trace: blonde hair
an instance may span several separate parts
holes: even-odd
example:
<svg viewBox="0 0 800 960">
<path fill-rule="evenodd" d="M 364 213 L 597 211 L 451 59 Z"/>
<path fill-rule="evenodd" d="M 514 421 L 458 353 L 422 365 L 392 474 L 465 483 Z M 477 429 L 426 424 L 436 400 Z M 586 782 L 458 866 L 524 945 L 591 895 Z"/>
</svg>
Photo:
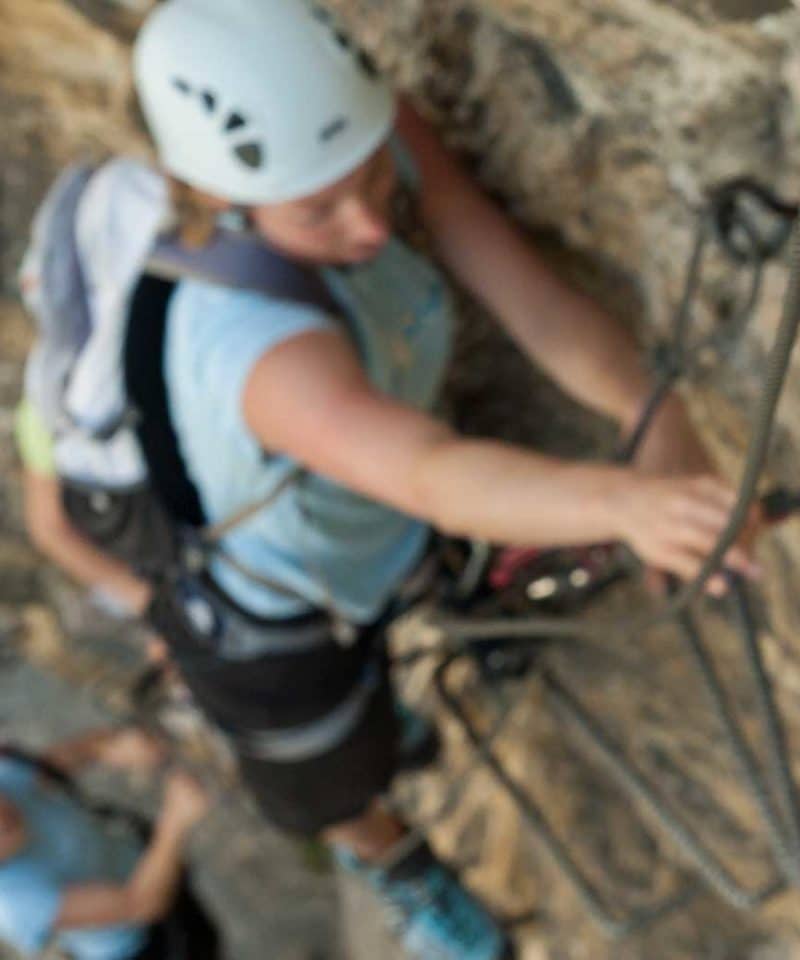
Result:
<svg viewBox="0 0 800 960">
<path fill-rule="evenodd" d="M 169 182 L 171 202 L 175 216 L 177 232 L 180 242 L 189 249 L 197 249 L 207 245 L 211 240 L 217 228 L 217 219 L 219 211 L 212 206 L 204 195 L 189 185 L 170 177 Z"/>
</svg>

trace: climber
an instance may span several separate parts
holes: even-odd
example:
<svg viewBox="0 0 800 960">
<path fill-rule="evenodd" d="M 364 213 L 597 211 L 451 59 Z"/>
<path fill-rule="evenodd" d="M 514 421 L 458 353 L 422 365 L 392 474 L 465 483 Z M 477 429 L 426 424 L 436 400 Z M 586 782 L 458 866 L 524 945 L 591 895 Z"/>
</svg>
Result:
<svg viewBox="0 0 800 960">
<path fill-rule="evenodd" d="M 161 810 L 149 839 L 137 830 L 111 829 L 75 788 L 72 779 L 93 763 L 152 775 L 165 759 L 164 749 L 156 740 L 133 728 L 118 730 L 94 730 L 55 745 L 39 758 L 9 747 L 0 748 L 0 938 L 26 956 L 54 944 L 76 960 L 199 960 L 217 957 L 217 933 L 188 886 L 182 861 L 189 834 L 208 809 L 207 794 L 191 776 L 176 769 L 167 776 Z M 178 933 L 189 953 L 170 949 L 170 930 Z"/>
<path fill-rule="evenodd" d="M 151 588 L 147 579 L 139 575 L 129 566 L 94 544 L 71 519 L 64 505 L 54 454 L 52 434 L 31 399 L 25 396 L 16 410 L 15 429 L 17 445 L 23 465 L 23 497 L 27 532 L 33 544 L 78 582 L 90 588 L 92 597 L 99 606 L 116 615 L 135 617 L 143 615 L 151 598 Z"/>
<path fill-rule="evenodd" d="M 492 312 L 520 347 L 575 398 L 631 430 L 650 387 L 633 342 L 602 310 L 552 276 L 519 228 L 480 192 L 409 104 L 398 104 L 369 58 L 322 9 L 302 0 L 234 0 L 223 5 L 167 0 L 153 11 L 137 39 L 134 62 L 137 90 L 171 194 L 171 221 L 187 249 L 211 248 L 219 229 L 257 238 L 315 291 L 279 296 L 195 278 L 172 281 L 147 267 L 129 296 L 127 369 L 144 369 L 163 338 L 163 400 L 148 415 L 174 431 L 172 453 L 165 432 L 156 452 L 180 490 L 193 489 L 205 521 L 219 522 L 271 490 L 282 490 L 273 502 L 230 530 L 206 570 L 148 587 L 107 568 L 94 579 L 146 615 L 167 640 L 198 703 L 233 739 L 244 776 L 266 817 L 290 833 L 322 836 L 343 865 L 373 884 L 398 920 L 400 937 L 413 956 L 489 960 L 512 955 L 508 939 L 490 914 L 422 841 L 379 801 L 395 773 L 397 723 L 383 649 L 383 617 L 394 596 L 417 584 L 430 556 L 431 530 L 509 544 L 552 546 L 625 540 L 650 567 L 691 579 L 724 526 L 735 494 L 716 474 L 676 394 L 665 401 L 632 468 L 563 461 L 502 442 L 462 438 L 433 415 L 451 349 L 453 306 L 445 279 L 431 260 L 393 235 L 396 198 L 412 198 L 440 263 Z M 89 582 L 96 575 L 62 553 L 40 511 L 58 508 L 58 481 L 48 481 L 47 505 L 29 496 L 28 518 L 40 546 Z M 91 200 L 102 224 L 123 171 L 120 165 L 99 171 Z M 757 571 L 745 549 L 735 546 L 726 563 L 750 576 Z"/>
<path fill-rule="evenodd" d="M 481 195 L 409 108 L 396 113 L 393 99 L 366 56 L 316 7 L 282 0 L 266 6 L 241 1 L 220 12 L 175 0 L 153 13 L 138 40 L 135 61 L 137 88 L 164 169 L 174 180 L 195 229 L 202 216 L 235 218 L 290 259 L 318 266 L 346 321 L 315 310 L 196 282 L 182 282 L 170 295 L 164 363 L 169 405 L 182 452 L 210 519 L 217 519 L 277 480 L 293 460 L 307 470 L 270 508 L 230 536 L 226 547 L 239 563 L 283 584 L 286 593 L 270 589 L 221 559 L 212 566 L 213 585 L 248 621 L 299 632 L 335 614 L 362 628 L 354 643 L 263 656 L 238 672 L 227 662 L 219 674 L 187 675 L 210 715 L 241 734 L 243 770 L 268 818 L 294 832 L 320 833 L 405 913 L 405 942 L 421 956 L 494 957 L 506 948 L 499 933 L 426 848 L 374 800 L 391 780 L 393 728 L 385 671 L 370 663 L 369 626 L 426 551 L 428 523 L 450 533 L 507 542 L 557 544 L 626 539 L 650 564 L 690 578 L 723 525 L 734 495 L 714 474 L 676 396 L 666 404 L 634 470 L 556 461 L 494 442 L 463 440 L 431 415 L 449 351 L 451 307 L 445 284 L 432 264 L 392 237 L 391 201 L 398 179 L 417 194 L 421 214 L 441 261 L 492 310 L 522 347 L 576 397 L 629 427 L 649 389 L 632 343 L 601 311 L 559 284 L 541 264 L 520 232 Z M 365 689 L 370 696 L 345 738 L 334 736 L 343 708 L 359 706 Z M 134 296 L 133 309 L 152 309 L 157 281 L 145 278 Z M 323 740 L 310 758 L 292 741 L 321 731 Z M 735 549 L 728 562 L 749 572 L 749 558 Z"/>
<path fill-rule="evenodd" d="M 133 564 L 115 555 L 93 540 L 80 521 L 73 518 L 65 502 L 65 491 L 58 474 L 52 434 L 31 398 L 23 395 L 15 413 L 15 440 L 22 464 L 23 496 L 26 530 L 32 543 L 74 580 L 88 588 L 88 602 L 108 616 L 124 621 L 134 621 L 144 615 L 152 594 L 151 582 Z M 173 719 L 179 714 L 185 718 L 194 714 L 191 698 L 169 660 L 167 648 L 162 639 L 150 632 L 145 645 L 145 667 L 136 684 L 142 694 L 157 695 L 161 703 L 168 704 Z"/>
</svg>

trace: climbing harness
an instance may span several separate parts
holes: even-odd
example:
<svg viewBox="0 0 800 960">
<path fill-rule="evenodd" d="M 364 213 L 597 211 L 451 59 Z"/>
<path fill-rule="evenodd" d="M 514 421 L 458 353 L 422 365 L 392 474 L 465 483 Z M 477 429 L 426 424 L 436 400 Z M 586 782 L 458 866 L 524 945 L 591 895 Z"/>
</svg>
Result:
<svg viewBox="0 0 800 960">
<path fill-rule="evenodd" d="M 656 384 L 631 436 L 617 454 L 618 462 L 632 459 L 669 389 L 708 355 L 728 357 L 756 309 L 766 264 L 791 242 L 791 274 L 782 317 L 772 346 L 736 501 L 726 527 L 697 577 L 681 587 L 672 582 L 667 601 L 656 612 L 620 620 L 584 618 L 577 614 L 600 591 L 635 572 L 636 559 L 621 545 L 602 545 L 577 549 L 492 551 L 480 544 L 465 558 L 464 574 L 431 616 L 444 638 L 437 646 L 410 650 L 398 659 L 406 665 L 425 657 L 440 657 L 433 678 L 442 703 L 474 748 L 478 760 L 512 799 L 523 818 L 594 919 L 609 936 L 626 936 L 689 904 L 706 887 L 737 909 L 753 909 L 789 886 L 800 887 L 800 807 L 780 717 L 762 656 L 750 587 L 737 575 L 726 572 L 729 588 L 723 604 L 737 628 L 768 755 L 762 765 L 736 717 L 692 610 L 708 578 L 722 567 L 723 558 L 740 533 L 755 498 L 779 398 L 800 323 L 800 228 L 797 224 L 798 209 L 751 179 L 740 178 L 714 190 L 700 219 L 681 301 L 675 315 L 671 338 L 656 349 Z M 745 887 L 722 862 L 697 829 L 628 756 L 625 750 L 571 690 L 548 655 L 552 642 L 624 634 L 635 636 L 663 622 L 676 625 L 717 720 L 763 823 L 776 874 L 759 886 Z M 489 736 L 480 732 L 450 678 L 455 667 L 464 660 L 477 664 L 484 679 L 513 679 L 535 669 L 555 715 L 576 734 L 579 745 L 602 764 L 620 788 L 655 821 L 692 870 L 675 891 L 649 905 L 627 908 L 599 889 L 535 799 L 509 771 L 494 747 L 497 733 L 520 697 L 506 705 Z M 702 278 L 703 265 L 712 243 L 734 270 L 745 272 L 744 292 L 721 325 L 691 342 L 692 309 Z M 800 493 L 780 488 L 760 498 L 761 517 L 774 523 L 800 508 Z"/>
</svg>

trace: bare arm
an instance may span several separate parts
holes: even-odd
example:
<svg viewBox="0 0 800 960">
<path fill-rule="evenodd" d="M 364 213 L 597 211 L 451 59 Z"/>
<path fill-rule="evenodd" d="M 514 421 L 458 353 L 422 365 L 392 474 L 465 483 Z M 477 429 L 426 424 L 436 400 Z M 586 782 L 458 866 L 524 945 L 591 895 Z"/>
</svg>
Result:
<svg viewBox="0 0 800 960">
<path fill-rule="evenodd" d="M 124 924 L 143 925 L 154 923 L 166 914 L 176 893 L 182 870 L 182 859 L 192 827 L 205 813 L 207 801 L 199 787 L 185 774 L 172 774 L 163 808 L 152 839 L 126 884 L 93 883 L 68 887 L 63 897 L 55 928 L 59 930 L 93 927 L 105 927 Z"/>
<path fill-rule="evenodd" d="M 691 576 L 724 524 L 733 494 L 713 476 L 670 478 L 642 475 L 614 466 L 565 462 L 496 441 L 464 439 L 425 413 L 402 405 L 376 391 L 367 381 L 348 342 L 337 332 L 314 332 L 295 337 L 264 355 L 253 368 L 244 390 L 243 409 L 246 422 L 265 448 L 281 451 L 347 487 L 427 521 L 446 532 L 506 543 L 554 546 L 617 539 L 628 540 L 645 559 L 680 576 Z"/>
<path fill-rule="evenodd" d="M 469 290 L 490 309 L 524 351 L 576 399 L 629 427 L 635 419 L 649 388 L 634 339 L 600 307 L 562 282 L 541 259 L 521 229 L 481 190 L 439 140 L 434 131 L 408 106 L 402 107 L 397 125 L 420 167 L 422 214 L 431 231 L 443 261 Z"/>
<path fill-rule="evenodd" d="M 60 484 L 57 477 L 26 470 L 24 476 L 24 503 L 26 526 L 31 540 L 40 551 L 80 583 L 106 591 L 132 613 L 138 616 L 146 608 L 150 595 L 150 586 L 135 575 L 123 564 L 99 550 L 78 532 L 71 523 L 62 506 Z"/>
<path fill-rule="evenodd" d="M 65 892 L 55 927 L 59 930 L 90 927 L 104 927 L 124 924 L 143 925 L 154 923 L 166 914 L 174 896 L 181 873 L 181 859 L 185 845 L 186 831 L 175 824 L 159 823 L 152 842 L 143 855 L 129 883 L 120 885 L 98 883 L 72 886 Z"/>
<path fill-rule="evenodd" d="M 52 747 L 42 756 L 46 763 L 69 775 L 80 773 L 86 767 L 96 763 L 131 771 L 152 772 L 165 757 L 164 746 L 157 739 L 134 727 L 93 730 L 59 742 Z"/>
<path fill-rule="evenodd" d="M 111 732 L 106 730 L 94 730 L 60 742 L 52 747 L 43 755 L 43 759 L 50 767 L 54 767 L 66 774 L 76 774 L 88 766 L 99 762 L 111 736 Z"/>
<path fill-rule="evenodd" d="M 543 262 L 522 230 L 480 190 L 440 141 L 434 130 L 405 103 L 400 110 L 398 127 L 420 166 L 422 211 L 445 263 L 471 292 L 490 308 L 521 348 L 573 397 L 617 421 L 625 433 L 633 429 L 652 386 L 632 336 L 600 307 L 562 282 Z M 672 393 L 666 398 L 653 421 L 636 458 L 636 464 L 652 473 L 713 473 L 714 466 L 691 423 L 679 395 Z"/>
</svg>

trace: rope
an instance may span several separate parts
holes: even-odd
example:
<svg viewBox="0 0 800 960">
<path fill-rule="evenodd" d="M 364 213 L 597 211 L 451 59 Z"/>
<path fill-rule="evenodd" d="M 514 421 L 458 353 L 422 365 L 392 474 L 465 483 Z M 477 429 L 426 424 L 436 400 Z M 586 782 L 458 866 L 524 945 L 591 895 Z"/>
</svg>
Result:
<svg viewBox="0 0 800 960">
<path fill-rule="evenodd" d="M 689 608 L 737 538 L 747 518 L 765 459 L 777 407 L 800 324 L 800 226 L 797 207 L 784 203 L 751 181 L 739 180 L 715 192 L 709 209 L 700 221 L 681 301 L 674 317 L 671 341 L 660 346 L 656 361 L 657 382 L 633 432 L 616 456 L 619 462 L 631 461 L 666 395 L 679 377 L 685 375 L 704 348 L 713 347 L 719 355 L 727 352 L 723 335 L 741 337 L 758 301 L 766 259 L 777 254 L 792 231 L 790 277 L 781 320 L 770 354 L 734 505 L 725 528 L 697 576 L 683 587 L 674 586 L 670 600 L 661 609 L 641 617 L 589 622 L 576 618 L 438 617 L 446 638 L 438 648 L 413 650 L 403 655 L 405 664 L 433 653 L 445 653 L 434 677 L 441 700 L 471 742 L 479 758 L 516 803 L 519 810 L 594 919 L 610 936 L 623 937 L 688 904 L 700 890 L 697 880 L 686 882 L 672 896 L 624 915 L 606 903 L 550 825 L 540 807 L 506 771 L 489 741 L 472 726 L 467 712 L 445 682 L 450 667 L 464 656 L 479 655 L 489 645 L 520 648 L 537 639 L 592 637 L 614 630 L 635 632 L 668 620 L 676 621 L 701 678 L 708 697 L 766 827 L 770 846 L 782 874 L 758 889 L 744 888 L 705 844 L 696 830 L 683 820 L 605 730 L 549 668 L 542 671 L 545 688 L 558 714 L 581 734 L 584 744 L 600 759 L 627 794 L 646 809 L 694 867 L 705 884 L 738 910 L 752 909 L 786 888 L 787 882 L 800 887 L 800 803 L 792 776 L 784 733 L 758 645 L 758 633 L 743 578 L 729 573 L 729 596 L 756 691 L 756 701 L 767 748 L 771 778 L 780 798 L 780 809 L 735 716 Z M 713 331 L 692 347 L 689 343 L 691 308 L 699 285 L 708 242 L 713 235 L 732 262 L 749 267 L 751 277 L 746 296 L 724 333 Z M 760 231 L 755 215 L 741 206 L 744 201 L 756 201 L 764 211 L 782 219 L 769 235 Z M 795 501 L 786 492 L 771 508 L 792 507 Z"/>
<path fill-rule="evenodd" d="M 447 639 L 440 652 L 452 652 L 476 640 L 596 637 L 615 631 L 631 634 L 639 633 L 663 622 L 673 620 L 700 596 L 707 581 L 720 567 L 728 550 L 736 541 L 747 519 L 766 457 L 778 403 L 800 326 L 800 226 L 795 224 L 791 239 L 790 279 L 785 298 L 782 316 L 767 362 L 762 390 L 756 408 L 753 427 L 737 491 L 737 497 L 725 528 L 695 578 L 683 586 L 661 609 L 634 618 L 594 619 L 590 622 L 579 618 L 549 617 L 499 617 L 481 618 L 435 615 L 431 618 Z M 682 304 L 676 324 L 679 339 L 685 327 L 685 312 Z M 656 388 L 659 399 L 666 394 L 665 384 L 661 381 Z M 646 405 L 645 416 L 651 419 L 654 412 L 653 402 Z M 637 427 L 633 435 L 641 433 Z"/>
</svg>

